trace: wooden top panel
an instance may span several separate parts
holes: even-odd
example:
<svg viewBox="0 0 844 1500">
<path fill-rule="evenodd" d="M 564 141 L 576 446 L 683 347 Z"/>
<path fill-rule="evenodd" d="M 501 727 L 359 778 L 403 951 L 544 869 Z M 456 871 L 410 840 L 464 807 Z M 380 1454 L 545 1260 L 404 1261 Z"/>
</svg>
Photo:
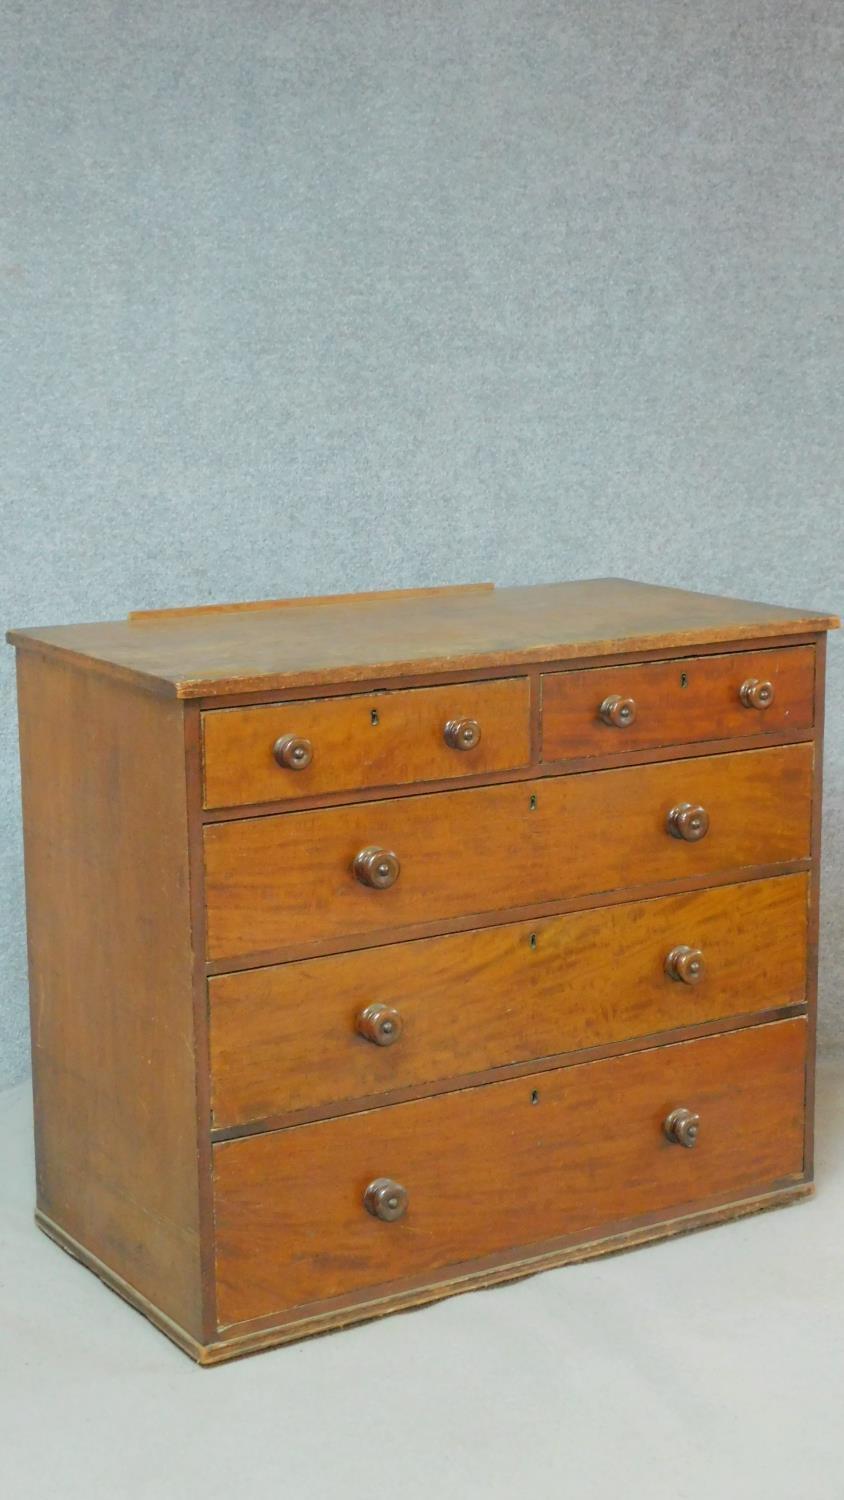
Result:
<svg viewBox="0 0 844 1500">
<path fill-rule="evenodd" d="M 149 689 L 184 698 L 219 696 L 395 677 L 598 656 L 821 631 L 838 626 L 836 617 L 616 579 L 603 579 L 526 587 L 434 589 L 300 601 L 274 601 L 254 606 L 159 612 L 115 622 L 9 631 L 7 639 L 16 646 L 74 659 L 79 665 L 133 679 Z"/>
</svg>

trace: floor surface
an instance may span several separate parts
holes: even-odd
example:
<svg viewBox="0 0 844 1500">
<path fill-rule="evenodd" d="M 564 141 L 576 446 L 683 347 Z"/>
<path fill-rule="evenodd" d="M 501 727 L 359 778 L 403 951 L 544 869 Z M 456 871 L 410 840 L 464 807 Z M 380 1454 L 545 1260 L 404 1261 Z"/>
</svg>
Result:
<svg viewBox="0 0 844 1500">
<path fill-rule="evenodd" d="M 0 1095 L 0 1134 L 6 1155 L 0 1175 L 0 1492 L 10 1500 L 194 1500 L 356 1500 L 384 1494 L 411 1500 L 618 1498 L 635 1500 L 844 1500 L 844 1062 L 826 1060 L 819 1071 L 818 1195 L 808 1202 L 649 1248 L 560 1270 L 216 1368 L 200 1370 L 142 1318 L 33 1228 L 29 1089 L 17 1088 Z"/>
</svg>

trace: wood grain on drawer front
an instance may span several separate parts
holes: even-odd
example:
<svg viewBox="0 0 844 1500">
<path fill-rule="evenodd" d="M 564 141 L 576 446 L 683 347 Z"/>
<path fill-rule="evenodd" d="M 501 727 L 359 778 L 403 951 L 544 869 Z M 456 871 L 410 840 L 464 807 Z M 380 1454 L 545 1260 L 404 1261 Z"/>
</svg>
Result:
<svg viewBox="0 0 844 1500">
<path fill-rule="evenodd" d="M 769 749 L 268 816 L 209 825 L 204 828 L 208 957 L 218 960 L 477 913 L 514 908 L 623 887 L 676 880 L 755 865 L 771 865 L 801 859 L 809 855 L 813 748 L 803 744 Z M 359 884 L 351 870 L 356 852 L 373 844 L 394 850 L 402 864 L 394 887 L 378 891 Z M 665 831 L 668 812 L 681 802 L 705 804 L 711 820 L 708 836 L 688 844 Z"/>
<path fill-rule="evenodd" d="M 542 679 L 542 760 L 547 761 L 611 754 L 660 746 L 811 728 L 813 721 L 814 675 L 814 646 L 677 659 L 624 666 L 545 674 Z M 635 702 L 635 720 L 622 729 L 601 720 L 600 706 L 613 695 Z M 739 695 L 743 684 L 752 680 L 771 682 L 775 694 L 767 709 L 747 708 Z"/>
<path fill-rule="evenodd" d="M 232 806 L 317 795 L 339 790 L 398 785 L 516 768 L 527 764 L 530 757 L 530 695 L 527 677 L 349 696 L 209 712 L 203 715 L 204 793 L 206 807 Z M 275 742 L 286 735 L 306 738 L 312 745 L 312 760 L 303 770 L 280 767 L 272 754 Z M 482 735 L 473 749 L 456 749 L 447 744 L 443 733 L 447 723 L 466 718 L 477 721 Z"/>
<path fill-rule="evenodd" d="M 808 876 L 797 874 L 602 908 L 220 976 L 209 980 L 210 1035 L 214 1126 L 241 1126 L 287 1112 L 378 1094 L 539 1057 L 585 1048 L 733 1015 L 800 1003 L 805 998 Z M 362 1009 L 377 1002 L 398 1010 L 402 1029 L 398 1042 L 381 1047 L 359 1035 L 355 1020 Z M 704 979 L 692 986 L 668 977 L 664 960 L 680 944 L 702 952 Z"/>
<path fill-rule="evenodd" d="M 800 1175 L 803 1167 L 805 1022 L 797 1019 L 562 1069 L 220 1144 L 213 1147 L 219 1319 L 223 1326 L 407 1277 L 439 1271 L 513 1247 L 525 1247 L 650 1213 L 674 1213 L 698 1200 L 747 1193 Z M 370 1216 L 361 1203 L 367 1184 L 380 1176 L 401 1182 L 410 1197 L 406 1216 L 387 1224 Z M 680 1106 L 700 1113 L 700 1138 L 692 1150 L 669 1142 L 662 1127 L 667 1114 Z"/>
</svg>

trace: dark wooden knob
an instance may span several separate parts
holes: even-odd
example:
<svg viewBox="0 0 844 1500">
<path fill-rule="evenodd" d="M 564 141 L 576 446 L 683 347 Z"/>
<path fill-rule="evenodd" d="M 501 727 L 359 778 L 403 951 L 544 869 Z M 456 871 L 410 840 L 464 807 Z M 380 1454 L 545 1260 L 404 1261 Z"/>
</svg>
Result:
<svg viewBox="0 0 844 1500">
<path fill-rule="evenodd" d="M 358 853 L 353 862 L 353 872 L 360 883 L 371 888 L 382 890 L 394 885 L 400 873 L 400 862 L 396 854 L 391 851 L 375 846 L 369 846 Z"/>
<path fill-rule="evenodd" d="M 664 1122 L 664 1131 L 668 1139 L 674 1143 L 690 1148 L 694 1147 L 698 1138 L 700 1119 L 699 1115 L 685 1108 L 679 1108 L 670 1112 Z"/>
<path fill-rule="evenodd" d="M 705 837 L 709 828 L 709 815 L 704 807 L 688 803 L 683 803 L 673 808 L 668 815 L 667 824 L 668 831 L 673 837 L 694 843 Z"/>
<path fill-rule="evenodd" d="M 400 1039 L 403 1028 L 402 1015 L 394 1008 L 384 1003 L 372 1003 L 361 1010 L 356 1019 L 357 1030 L 363 1037 L 379 1046 L 385 1047 L 392 1045 Z"/>
<path fill-rule="evenodd" d="M 408 1207 L 408 1193 L 402 1185 L 389 1178 L 377 1178 L 368 1185 L 364 1194 L 364 1206 L 372 1216 L 386 1222 L 393 1222 L 403 1217 Z"/>
<path fill-rule="evenodd" d="M 740 699 L 745 707 L 760 710 L 766 710 L 774 701 L 775 691 L 773 683 L 769 681 L 750 678 L 743 683 L 740 689 Z"/>
<path fill-rule="evenodd" d="M 444 737 L 446 744 L 455 749 L 465 751 L 475 748 L 481 740 L 481 727 L 477 720 L 470 718 L 449 720 L 444 727 Z"/>
<path fill-rule="evenodd" d="M 613 727 L 626 728 L 634 723 L 636 716 L 636 704 L 634 698 L 626 698 L 616 694 L 606 697 L 600 705 L 599 714 L 604 723 Z"/>
<path fill-rule="evenodd" d="M 701 982 L 705 976 L 705 964 L 701 950 L 682 945 L 674 948 L 667 955 L 665 961 L 665 970 L 669 977 L 689 985 L 695 985 Z"/>
<path fill-rule="evenodd" d="M 279 765 L 285 768 L 295 770 L 302 770 L 310 765 L 313 755 L 313 748 L 310 739 L 289 734 L 277 739 L 273 747 L 273 755 Z"/>
</svg>

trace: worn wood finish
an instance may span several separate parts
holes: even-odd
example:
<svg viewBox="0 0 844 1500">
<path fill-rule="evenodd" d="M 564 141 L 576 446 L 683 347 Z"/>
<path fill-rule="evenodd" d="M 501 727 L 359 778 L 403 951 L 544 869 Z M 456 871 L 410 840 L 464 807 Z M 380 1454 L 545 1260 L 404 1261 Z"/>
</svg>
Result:
<svg viewBox="0 0 844 1500">
<path fill-rule="evenodd" d="M 444 595 L 489 592 L 495 588 L 491 581 L 474 584 L 447 585 L 396 590 L 362 591 L 341 595 L 319 596 L 295 596 L 286 598 L 130 611 L 126 618 L 130 621 L 153 621 L 220 614 L 301 608 L 311 608 L 327 604 L 354 604 L 386 600 L 393 601 L 436 597 Z"/>
<path fill-rule="evenodd" d="M 578 1067 L 486 1087 L 217 1145 L 214 1150 L 219 1312 L 222 1327 L 410 1275 L 437 1272 L 481 1255 L 570 1233 L 586 1234 L 604 1221 L 654 1210 L 670 1217 L 710 1193 L 734 1196 L 758 1184 L 799 1178 L 802 1171 L 805 1021 L 793 1020 Z M 396 1223 L 383 1224 L 366 1213 L 361 1200 L 368 1181 L 384 1175 L 403 1184 L 409 1193 L 409 1212 Z M 668 1112 L 683 1103 L 701 1114 L 700 1142 L 692 1151 L 669 1143 L 662 1128 Z"/>
<path fill-rule="evenodd" d="M 146 689 L 187 698 L 365 681 L 417 672 L 462 672 L 485 666 L 507 668 L 533 663 L 665 648 L 670 651 L 720 641 L 737 641 L 825 630 L 838 622 L 830 616 L 612 579 L 425 596 L 344 601 L 288 610 L 259 609 L 165 618 L 12 631 L 7 638 L 20 648 L 70 655 L 88 668 L 128 676 Z"/>
<path fill-rule="evenodd" d="M 802 1003 L 805 995 L 808 877 L 800 874 L 589 911 L 225 975 L 208 981 L 214 1126 L 235 1127 L 336 1101 L 364 1098 L 525 1060 L 631 1039 L 710 1020 Z M 396 1008 L 403 1024 L 399 1041 L 385 1048 L 362 1038 L 355 1025 L 362 1008 L 379 1003 Z M 693 987 L 667 977 L 664 958 L 680 942 L 703 950 L 705 978 Z"/>
<path fill-rule="evenodd" d="M 811 730 L 814 706 L 814 649 L 807 646 L 771 651 L 736 652 L 721 656 L 675 658 L 669 661 L 542 675 L 542 759 L 549 761 L 703 741 L 756 734 L 777 736 L 784 730 Z M 623 728 L 605 723 L 599 715 L 600 705 L 612 694 L 635 704 L 635 719 Z M 753 679 L 769 680 L 775 689 L 772 703 L 763 710 L 745 707 L 739 695 L 743 683 Z"/>
<path fill-rule="evenodd" d="M 85 1248 L 39 1212 L 35 1218 L 40 1229 L 169 1337 L 180 1348 L 204 1368 L 444 1299 L 465 1292 L 482 1290 L 537 1274 L 544 1270 L 619 1253 L 781 1207 L 788 1207 L 814 1194 L 812 1182 L 798 1182 L 753 1196 L 699 1204 L 681 1216 L 661 1221 L 650 1215 L 641 1216 L 631 1225 L 615 1223 L 604 1226 L 599 1238 L 562 1237 L 549 1248 L 514 1259 L 499 1255 L 486 1258 L 479 1266 L 463 1267 L 458 1278 L 411 1279 L 400 1289 L 385 1294 L 360 1293 L 274 1320 L 257 1320 L 202 1344 L 152 1305 Z"/>
<path fill-rule="evenodd" d="M 209 959 L 261 953 L 287 943 L 397 929 L 422 920 L 446 919 L 492 909 L 501 910 L 624 885 L 632 868 L 640 885 L 768 863 L 786 862 L 807 857 L 810 845 L 812 745 L 794 746 L 552 779 L 208 825 L 204 828 Z M 373 844 L 394 851 L 402 862 L 401 876 L 390 890 L 366 890 L 350 871 L 356 852 Z M 674 804 L 704 803 L 710 811 L 711 830 L 701 842 L 691 845 L 667 835 L 666 818 Z"/>
<path fill-rule="evenodd" d="M 116 683 L 28 653 L 19 658 L 19 699 L 28 918 L 38 1209 L 196 1337 L 202 1337 L 197 1126 L 183 709 Z"/>
<path fill-rule="evenodd" d="M 810 887 L 807 976 L 808 1026 L 809 1041 L 806 1076 L 806 1104 L 805 1173 L 812 1179 L 814 1171 L 816 1044 L 818 1013 L 818 947 L 819 943 L 823 784 L 823 733 L 824 729 L 827 638 L 822 636 L 818 638 L 815 656 L 815 716 L 816 738 L 812 822 L 812 873 Z"/>
<path fill-rule="evenodd" d="M 11 633 L 19 650 L 40 1226 L 203 1364 L 803 1196 L 811 1179 L 824 633 L 834 618 L 607 580 L 529 589 L 476 588 L 150 612 L 119 624 Z M 739 678 L 775 682 L 774 704 L 760 711 L 738 706 Z M 665 1136 L 669 1112 L 679 1138 L 700 1140 L 688 1151 Z M 209 807 L 204 806 L 202 724 L 206 729 Z"/>
<path fill-rule="evenodd" d="M 327 792 L 448 779 L 518 768 L 530 760 L 530 684 L 523 678 L 304 701 L 280 706 L 220 710 L 203 715 L 205 806 L 212 808 L 316 796 Z M 272 752 L 277 739 L 290 735 L 308 739 L 313 757 L 304 769 L 281 767 Z M 450 747 L 443 735 L 447 722 L 466 717 L 476 719 L 482 732 L 478 745 L 466 751 Z"/>
</svg>

